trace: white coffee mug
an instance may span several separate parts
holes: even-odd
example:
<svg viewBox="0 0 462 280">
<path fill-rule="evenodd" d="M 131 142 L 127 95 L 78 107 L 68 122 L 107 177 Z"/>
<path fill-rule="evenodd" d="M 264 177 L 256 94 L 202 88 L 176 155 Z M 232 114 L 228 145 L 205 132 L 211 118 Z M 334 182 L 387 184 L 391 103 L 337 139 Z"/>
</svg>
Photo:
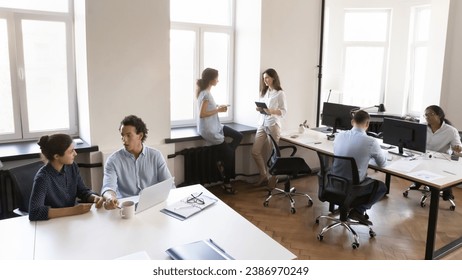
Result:
<svg viewBox="0 0 462 280">
<path fill-rule="evenodd" d="M 121 217 L 125 219 L 129 219 L 133 217 L 135 213 L 135 203 L 132 201 L 124 201 L 121 205 L 120 213 Z"/>
</svg>

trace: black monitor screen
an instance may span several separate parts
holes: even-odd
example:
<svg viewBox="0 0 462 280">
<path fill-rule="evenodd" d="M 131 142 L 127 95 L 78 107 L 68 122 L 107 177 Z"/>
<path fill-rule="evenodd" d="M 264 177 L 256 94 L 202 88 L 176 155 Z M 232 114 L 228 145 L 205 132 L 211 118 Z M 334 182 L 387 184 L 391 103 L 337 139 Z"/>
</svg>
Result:
<svg viewBox="0 0 462 280">
<path fill-rule="evenodd" d="M 337 129 L 347 130 L 352 128 L 351 122 L 352 118 L 352 112 L 360 109 L 359 107 L 355 106 L 324 102 L 323 107 L 322 116 L 322 120 L 321 124 L 326 126 L 333 127 L 333 133 L 335 133 Z"/>
<path fill-rule="evenodd" d="M 406 156 L 403 150 L 404 148 L 407 149 L 417 151 L 424 153 L 426 152 L 426 146 L 427 126 L 424 124 L 398 119 L 388 118 L 384 118 L 383 126 L 383 143 L 393 145 L 398 147 L 400 155 Z"/>
</svg>

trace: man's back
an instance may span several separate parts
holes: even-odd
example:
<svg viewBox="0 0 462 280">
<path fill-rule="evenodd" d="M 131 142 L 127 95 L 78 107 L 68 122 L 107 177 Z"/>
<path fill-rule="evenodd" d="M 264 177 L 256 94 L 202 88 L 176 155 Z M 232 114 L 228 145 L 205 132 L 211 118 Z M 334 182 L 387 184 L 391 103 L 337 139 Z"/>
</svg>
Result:
<svg viewBox="0 0 462 280">
<path fill-rule="evenodd" d="M 336 136 L 334 143 L 334 153 L 335 155 L 351 157 L 355 158 L 356 163 L 358 168 L 360 181 L 365 180 L 369 162 L 372 157 L 375 160 L 377 165 L 382 166 L 386 165 L 386 158 L 383 153 L 378 142 L 373 138 L 368 136 L 364 130 L 356 127 L 354 127 L 350 130 L 341 132 Z M 351 169 L 334 165 L 333 168 L 334 173 L 348 178 L 350 174 L 344 174 Z"/>
</svg>

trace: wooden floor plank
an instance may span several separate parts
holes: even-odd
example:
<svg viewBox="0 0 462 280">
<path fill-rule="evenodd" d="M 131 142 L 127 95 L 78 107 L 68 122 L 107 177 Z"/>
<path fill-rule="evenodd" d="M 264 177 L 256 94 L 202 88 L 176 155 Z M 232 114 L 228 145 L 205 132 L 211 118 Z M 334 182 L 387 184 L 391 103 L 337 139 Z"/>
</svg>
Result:
<svg viewBox="0 0 462 280">
<path fill-rule="evenodd" d="M 313 206 L 308 207 L 306 198 L 296 196 L 296 214 L 290 214 L 290 205 L 288 199 L 281 197 L 270 201 L 268 207 L 263 206 L 267 193 L 266 187 L 255 187 L 243 180 L 233 181 L 233 185 L 239 192 L 235 195 L 225 194 L 221 188 L 217 186 L 208 188 L 216 195 L 231 207 L 278 242 L 297 255 L 298 259 L 325 260 L 339 260 L 346 259 L 359 260 L 363 259 L 384 260 L 418 260 L 424 257 L 429 200 L 425 208 L 420 207 L 420 192 L 411 191 L 406 199 L 403 195 L 403 191 L 411 182 L 392 177 L 392 186 L 389 194 L 367 212 L 374 224 L 373 229 L 378 235 L 374 238 L 370 238 L 368 228 L 363 226 L 355 226 L 360 239 L 360 248 L 352 249 L 351 244 L 353 239 L 345 229 L 337 228 L 327 233 L 322 241 L 317 240 L 317 235 L 322 227 L 327 224 L 325 220 L 316 225 L 315 220 L 318 215 L 328 214 L 328 205 L 318 200 L 317 195 L 317 176 L 310 176 L 293 180 L 292 184 L 299 191 L 308 193 L 313 198 Z M 436 243 L 438 248 L 462 235 L 462 205 L 458 206 L 458 201 L 462 199 L 462 189 L 454 188 L 456 207 L 455 211 L 449 211 L 449 202 L 441 201 L 439 214 Z M 462 247 L 442 259 L 457 260 L 462 259 Z M 373 177 L 384 180 L 384 174 L 371 172 Z"/>
</svg>

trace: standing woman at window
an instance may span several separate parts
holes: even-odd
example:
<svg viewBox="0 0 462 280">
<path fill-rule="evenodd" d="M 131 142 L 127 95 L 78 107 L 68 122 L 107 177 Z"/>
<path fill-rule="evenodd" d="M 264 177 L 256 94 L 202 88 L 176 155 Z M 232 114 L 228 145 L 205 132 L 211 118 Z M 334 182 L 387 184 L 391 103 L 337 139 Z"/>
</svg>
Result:
<svg viewBox="0 0 462 280">
<path fill-rule="evenodd" d="M 207 146 L 212 146 L 214 157 L 214 162 L 216 162 L 224 183 L 223 188 L 227 194 L 235 194 L 236 192 L 229 182 L 234 173 L 234 164 L 235 150 L 240 143 L 243 137 L 241 133 L 227 126 L 222 125 L 219 120 L 218 113 L 227 111 L 227 105 L 217 105 L 211 93 L 211 88 L 217 85 L 218 81 L 218 73 L 217 69 L 207 68 L 202 72 L 201 79 L 196 80 L 197 90 L 196 94 L 198 103 L 199 118 L 197 120 L 197 131 L 205 140 Z M 227 143 L 224 137 L 231 137 L 231 142 Z"/>
<path fill-rule="evenodd" d="M 37 173 L 35 177 L 30 200 L 29 220 L 33 221 L 40 220 L 47 220 L 53 218 L 82 214 L 91 210 L 92 203 L 96 203 L 96 207 L 99 208 L 103 205 L 103 199 L 98 195 L 86 187 L 79 173 L 79 169 L 74 159 L 77 154 L 75 150 L 72 138 L 66 134 L 55 134 L 48 136 L 42 136 L 38 142 L 43 156 L 47 162 Z M 76 203 L 76 198 L 79 198 L 83 203 Z"/>
<path fill-rule="evenodd" d="M 266 104 L 267 108 L 263 109 L 258 107 L 255 109 L 261 113 L 258 122 L 258 127 L 252 149 L 252 155 L 259 170 L 259 179 L 255 185 L 258 186 L 263 186 L 268 184 L 268 177 L 266 163 L 265 159 L 262 157 L 266 154 L 268 139 L 268 133 L 279 143 L 281 131 L 281 121 L 287 112 L 286 101 L 286 96 L 281 87 L 279 76 L 275 70 L 270 68 L 266 70 L 262 73 L 261 88 L 259 101 Z M 262 113 L 264 109 L 265 114 Z"/>
</svg>

